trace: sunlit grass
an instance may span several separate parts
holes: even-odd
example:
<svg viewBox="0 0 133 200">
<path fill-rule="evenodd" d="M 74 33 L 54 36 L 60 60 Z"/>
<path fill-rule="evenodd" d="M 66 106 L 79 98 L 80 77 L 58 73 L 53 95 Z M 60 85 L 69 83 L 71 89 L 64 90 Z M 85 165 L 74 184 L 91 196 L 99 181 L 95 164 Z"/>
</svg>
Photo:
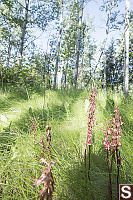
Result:
<svg viewBox="0 0 133 200">
<path fill-rule="evenodd" d="M 96 112 L 96 120 L 98 124 L 94 129 L 93 136 L 94 134 L 92 149 L 92 159 L 91 174 L 92 178 L 91 185 L 85 175 L 84 154 L 85 141 L 86 143 L 88 113 L 86 110 L 86 100 L 90 97 L 90 92 L 77 90 L 77 91 L 58 91 L 47 90 L 45 98 L 41 95 L 36 93 L 31 95 L 29 99 L 20 99 L 17 102 L 14 97 L 12 104 L 8 110 L 2 110 L 1 114 L 7 117 L 7 124 L 1 125 L 1 131 L 0 140 L 4 142 L 5 141 L 5 146 L 9 145 L 8 148 L 1 149 L 1 167 L 0 171 L 1 189 L 1 193 L 2 199 L 37 199 L 40 188 L 33 187 L 34 178 L 40 177 L 41 171 L 43 167 L 35 157 L 40 154 L 41 149 L 40 142 L 41 138 L 46 135 L 45 126 L 48 122 L 52 129 L 52 152 L 53 158 L 56 163 L 53 169 L 53 173 L 55 181 L 55 190 L 54 199 L 74 199 L 78 200 L 83 199 L 87 200 L 92 198 L 91 192 L 98 191 L 94 194 L 95 200 L 99 200 L 99 196 L 100 194 L 102 199 L 107 198 L 107 174 L 104 153 L 102 150 L 102 139 L 104 134 L 101 129 L 104 125 L 104 119 L 109 120 L 116 104 L 118 104 L 123 121 L 125 124 L 123 128 L 122 151 L 122 164 L 123 168 L 121 170 L 122 175 L 121 180 L 130 183 L 133 177 L 132 170 L 133 172 L 132 143 L 132 136 L 133 132 L 132 125 L 133 120 L 131 111 L 132 101 L 124 101 L 122 94 L 110 92 L 106 94 L 99 90 L 96 100 L 97 107 Z M 36 133 L 36 145 L 33 141 L 33 136 L 28 129 L 31 127 L 30 114 L 34 117 L 39 116 L 40 125 Z M 10 97 L 3 94 L 3 99 Z M 113 184 L 115 189 L 115 178 Z M 11 127 L 9 127 L 11 122 L 12 122 Z"/>
</svg>

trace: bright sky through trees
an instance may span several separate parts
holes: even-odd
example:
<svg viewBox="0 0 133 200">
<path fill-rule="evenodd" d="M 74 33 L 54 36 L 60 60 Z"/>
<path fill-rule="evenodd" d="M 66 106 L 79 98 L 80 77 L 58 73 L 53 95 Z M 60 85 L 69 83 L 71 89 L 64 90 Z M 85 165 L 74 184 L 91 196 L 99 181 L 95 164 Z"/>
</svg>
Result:
<svg viewBox="0 0 133 200">
<path fill-rule="evenodd" d="M 86 20 L 90 17 L 92 18 L 94 26 L 95 26 L 95 30 L 92 34 L 95 40 L 99 43 L 100 43 L 104 40 L 105 36 L 105 11 L 100 11 L 99 7 L 103 4 L 103 0 L 99 0 L 95 1 L 91 1 L 86 5 L 85 10 L 85 20 Z M 118 10 L 120 11 L 119 18 L 120 22 L 122 19 L 122 15 L 126 14 L 125 13 L 125 1 L 121 0 L 123 1 L 119 2 Z M 117 31 L 116 30 L 111 32 L 110 39 L 113 37 L 115 38 L 119 38 L 120 40 L 120 34 L 121 34 L 123 30 L 122 29 Z M 131 1 L 130 6 L 130 10 L 133 10 L 133 1 Z"/>
<path fill-rule="evenodd" d="M 84 5 L 84 20 L 87 24 L 91 17 L 92 21 L 92 26 L 94 26 L 94 30 L 91 33 L 92 36 L 97 43 L 98 44 L 102 44 L 102 43 L 105 38 L 105 24 L 106 26 L 105 17 L 105 11 L 101 11 L 100 8 L 103 4 L 103 0 L 98 0 L 96 1 L 92 0 L 94 1 L 90 1 Z M 42 33 L 38 31 L 35 31 L 35 33 L 36 37 L 40 37 L 36 40 L 36 45 L 38 45 L 43 51 L 47 51 L 47 47 L 49 52 L 49 48 L 48 45 L 49 41 L 48 41 L 52 33 L 53 34 L 55 31 L 55 25 L 53 25 L 53 21 L 50 26 L 47 29 L 47 30 Z M 122 20 L 122 16 L 124 16 L 125 10 L 125 1 L 123 0 L 120 2 L 117 10 L 119 10 L 120 11 L 118 20 L 119 18 L 120 22 Z M 111 31 L 109 39 L 111 40 L 112 38 L 116 39 L 120 39 L 120 36 L 123 30 L 124 29 L 120 29 L 120 30 Z M 131 2 L 130 6 L 130 10 L 133 10 L 133 2 Z"/>
<path fill-rule="evenodd" d="M 93 200 L 106 199 L 111 200 L 118 199 L 119 191 L 119 183 L 124 184 L 124 183 L 133 184 L 133 156 L 131 156 L 133 151 L 133 116 L 132 112 L 133 90 L 133 0 L 0 0 L 0 167 L 0 199 L 9 200 L 23 199 L 54 200 L 58 199 L 65 200 L 72 199 L 79 200 Z"/>
</svg>

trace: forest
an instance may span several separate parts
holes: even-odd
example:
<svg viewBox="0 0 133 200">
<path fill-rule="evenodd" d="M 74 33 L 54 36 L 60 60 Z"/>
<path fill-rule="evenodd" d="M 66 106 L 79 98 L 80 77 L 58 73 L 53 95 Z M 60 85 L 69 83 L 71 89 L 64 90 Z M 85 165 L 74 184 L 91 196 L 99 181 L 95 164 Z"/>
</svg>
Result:
<svg viewBox="0 0 133 200">
<path fill-rule="evenodd" d="M 132 111 L 133 103 L 133 26 L 133 2 L 128 0 L 11 0 L 0 0 L 0 199 L 5 200 L 36 200 L 34 199 L 47 200 L 117 200 L 124 199 L 120 197 L 121 188 L 119 184 L 133 184 L 133 115 Z M 125 200 L 129 198 L 125 194 Z"/>
</svg>

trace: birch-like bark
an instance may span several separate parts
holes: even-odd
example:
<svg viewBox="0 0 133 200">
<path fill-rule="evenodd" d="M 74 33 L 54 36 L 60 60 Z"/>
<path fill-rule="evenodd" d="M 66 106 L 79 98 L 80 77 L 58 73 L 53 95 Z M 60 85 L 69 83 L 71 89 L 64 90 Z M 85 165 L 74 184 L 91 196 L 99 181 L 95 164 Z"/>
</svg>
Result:
<svg viewBox="0 0 133 200">
<path fill-rule="evenodd" d="M 78 34 L 76 46 L 76 62 L 75 67 L 74 82 L 74 86 L 76 89 L 77 85 L 78 74 L 79 68 L 79 64 L 80 50 L 81 36 L 82 24 L 83 12 L 84 0 L 82 0 L 81 5 L 81 7 L 79 15 L 79 19 Z"/>
<path fill-rule="evenodd" d="M 44 63 L 42 71 L 43 71 L 42 77 L 43 81 L 43 101 L 44 99 L 43 104 L 43 111 L 45 107 L 45 91 L 46 77 L 46 55 L 44 55 Z"/>
<path fill-rule="evenodd" d="M 49 89 L 50 89 L 50 73 L 49 60 L 47 63 L 47 70 L 46 74 L 47 72 L 46 83 L 46 88 Z"/>
<path fill-rule="evenodd" d="M 68 56 L 66 63 L 64 74 L 64 88 L 68 87 L 67 86 L 67 80 L 68 68 L 69 62 L 69 58 Z M 68 46 L 68 51 L 70 51 L 70 48 Z"/>
<path fill-rule="evenodd" d="M 4 85 L 3 74 L 3 66 L 1 69 L 1 85 L 2 89 L 4 89 Z"/>
<path fill-rule="evenodd" d="M 68 88 L 67 80 L 68 70 L 69 65 L 70 53 L 70 48 L 71 44 L 70 40 L 71 36 L 70 28 L 72 23 L 71 16 L 70 12 L 69 14 L 68 21 L 68 31 L 69 29 L 68 35 L 68 39 L 69 43 L 67 44 L 68 56 L 67 54 L 66 64 L 64 72 L 63 76 L 64 74 L 64 82 L 63 80 L 64 85 L 63 85 L 65 89 L 67 85 Z"/>
<path fill-rule="evenodd" d="M 123 86 L 124 94 L 126 98 L 128 97 L 129 81 L 129 13 L 130 1 L 128 0 L 126 0 L 125 13 L 125 41 L 124 56 L 124 75 Z"/>
<path fill-rule="evenodd" d="M 60 22 L 59 35 L 58 35 L 57 50 L 56 58 L 55 67 L 55 71 L 54 78 L 53 89 L 56 89 L 57 75 L 58 70 L 59 56 L 60 47 L 61 39 L 62 32 L 63 22 L 63 0 L 61 0 L 61 9 Z"/>
<path fill-rule="evenodd" d="M 70 44 L 68 44 L 68 55 L 65 68 L 64 75 L 64 88 L 66 88 L 67 84 L 67 80 L 68 68 L 69 64 L 70 52 Z M 70 31 L 69 33 L 69 39 L 70 37 Z"/>
<path fill-rule="evenodd" d="M 103 84 L 103 88 L 106 89 L 106 69 L 107 65 L 106 67 L 107 63 L 107 52 L 108 44 L 109 30 L 110 26 L 109 28 L 110 18 L 110 13 L 111 15 L 110 10 L 107 6 L 106 10 L 107 14 L 106 29 L 106 36 L 105 41 L 104 52 L 105 56 L 104 61 L 104 75 Z"/>
<path fill-rule="evenodd" d="M 6 67 L 9 68 L 10 59 L 11 55 L 11 48 L 12 50 L 11 41 L 11 31 L 10 29 L 9 38 L 9 42 L 8 40 L 9 44 L 8 46 L 8 50 L 7 54 L 8 52 L 7 57 L 7 62 Z"/>
<path fill-rule="evenodd" d="M 24 42 L 26 30 L 26 26 L 28 21 L 28 12 L 29 4 L 29 0 L 25 0 L 25 5 L 26 3 L 25 9 L 25 13 L 23 25 L 22 30 L 20 41 L 19 51 L 18 60 L 18 66 L 20 67 L 22 62 L 22 58 L 23 52 Z"/>
</svg>

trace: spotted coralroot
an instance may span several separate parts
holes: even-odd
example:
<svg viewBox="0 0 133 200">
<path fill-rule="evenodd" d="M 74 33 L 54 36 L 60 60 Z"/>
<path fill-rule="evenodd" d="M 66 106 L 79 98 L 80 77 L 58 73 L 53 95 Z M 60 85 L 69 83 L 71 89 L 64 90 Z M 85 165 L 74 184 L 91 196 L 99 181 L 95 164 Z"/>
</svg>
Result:
<svg viewBox="0 0 133 200">
<path fill-rule="evenodd" d="M 48 124 L 46 127 L 46 137 L 49 147 L 51 144 L 51 131 L 50 133 L 51 129 L 51 128 Z"/>
<path fill-rule="evenodd" d="M 47 147 L 46 147 L 44 139 L 44 137 L 41 138 L 40 144 L 42 148 L 42 152 L 41 152 L 40 156 L 36 157 L 39 158 L 41 156 L 42 158 L 40 160 L 43 165 L 44 165 L 44 170 L 43 168 L 42 173 L 39 179 L 34 179 L 34 186 L 35 184 L 38 188 L 42 183 L 43 185 L 43 186 L 39 196 L 41 200 L 44 200 L 44 197 L 46 200 L 50 200 L 52 199 L 52 195 L 54 190 L 54 181 L 52 173 L 52 166 L 56 163 L 51 160 L 52 161 L 47 161 L 50 160 L 48 159 L 52 157 L 50 153 L 50 157 L 49 156 L 50 149 L 51 141 L 51 134 L 50 132 L 51 128 L 48 124 L 46 127 L 46 133 L 47 131 L 46 137 L 47 143 Z M 43 157 L 45 156 L 46 158 Z"/>
<path fill-rule="evenodd" d="M 47 162 L 46 159 L 42 158 L 41 157 L 41 161 L 40 159 L 41 163 L 46 167 L 42 170 L 42 173 L 39 179 L 34 179 L 34 186 L 35 184 L 38 188 L 42 183 L 43 185 L 43 186 L 39 196 L 41 200 L 45 200 L 43 199 L 46 198 L 46 200 L 52 200 L 52 196 L 54 189 L 54 181 L 51 169 L 52 169 L 52 167 L 54 164 L 54 162 L 50 161 L 51 162 Z"/>
<path fill-rule="evenodd" d="M 117 152 L 118 147 L 121 146 L 121 142 L 120 140 L 122 132 L 121 127 L 121 126 L 123 123 L 121 120 L 121 118 L 119 112 L 118 106 L 116 106 L 115 110 L 115 114 L 111 114 L 114 116 L 110 121 L 108 124 L 105 120 L 106 126 L 106 130 L 104 130 L 105 132 L 105 137 L 103 139 L 103 143 L 105 147 L 105 150 L 108 150 L 112 155 L 116 150 Z"/>
<path fill-rule="evenodd" d="M 39 117 L 35 118 L 30 117 L 30 119 L 32 122 L 32 126 L 30 128 L 31 133 L 36 129 L 37 129 L 40 124 L 41 123 L 36 122 L 39 120 Z"/>
<path fill-rule="evenodd" d="M 109 176 L 109 196 L 112 197 L 111 177 L 112 170 L 112 166 L 113 160 L 117 163 L 117 192 L 119 196 L 119 180 L 118 182 L 119 176 L 119 168 L 121 164 L 121 160 L 119 147 L 121 146 L 121 140 L 120 142 L 122 132 L 121 127 L 121 126 L 123 123 L 120 116 L 118 106 L 116 106 L 115 110 L 115 114 L 112 114 L 113 118 L 107 124 L 107 121 L 105 121 L 106 125 L 105 133 L 105 137 L 103 138 L 103 142 L 106 152 L 106 160 L 108 168 Z"/>
<path fill-rule="evenodd" d="M 39 127 L 40 123 L 38 123 L 39 117 L 35 118 L 30 117 L 30 119 L 32 122 L 32 126 L 30 128 L 30 132 L 33 136 L 33 140 L 35 144 L 36 142 L 36 134 L 35 130 Z"/>
<path fill-rule="evenodd" d="M 90 107 L 89 105 L 90 109 L 89 107 L 88 122 L 88 131 L 86 143 L 86 149 L 87 147 L 88 146 L 92 144 L 92 127 L 94 126 L 95 118 L 94 114 L 95 112 L 96 106 L 95 99 L 96 93 L 96 89 L 93 89 L 91 94 L 90 97 Z"/>
<path fill-rule="evenodd" d="M 86 142 L 85 149 L 85 156 L 84 154 L 85 160 L 85 166 L 86 164 L 86 158 L 87 148 L 89 145 L 89 171 L 90 169 L 90 147 L 92 144 L 92 135 L 93 137 L 92 133 L 92 129 L 95 124 L 95 117 L 94 113 L 95 115 L 96 106 L 95 99 L 97 91 L 95 88 L 93 88 L 90 97 L 89 101 L 90 100 L 89 110 L 88 119 L 88 130 Z"/>
<path fill-rule="evenodd" d="M 40 142 L 40 143 L 42 147 L 42 154 L 45 153 L 49 154 L 47 155 L 51 154 L 50 149 L 51 145 L 51 127 L 48 125 L 46 125 L 46 135 L 47 147 L 45 147 L 44 136 L 42 138 Z M 51 155 L 49 156 L 52 157 Z"/>
<path fill-rule="evenodd" d="M 52 159 L 51 150 L 51 128 L 48 124 L 46 127 L 46 134 L 47 146 L 48 154 Z"/>
<path fill-rule="evenodd" d="M 46 152 L 45 146 L 44 137 L 42 137 L 40 143 L 42 147 L 42 155 L 45 151 Z"/>
</svg>

